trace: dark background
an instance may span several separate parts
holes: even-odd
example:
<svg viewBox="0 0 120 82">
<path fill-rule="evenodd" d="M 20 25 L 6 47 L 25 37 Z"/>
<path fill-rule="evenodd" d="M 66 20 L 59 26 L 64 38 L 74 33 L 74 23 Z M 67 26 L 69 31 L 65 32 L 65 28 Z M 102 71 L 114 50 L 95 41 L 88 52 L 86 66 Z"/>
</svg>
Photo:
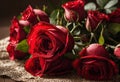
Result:
<svg viewBox="0 0 120 82">
<path fill-rule="evenodd" d="M 52 11 L 53 8 L 59 6 L 56 4 L 60 2 L 60 0 L 1 0 L 0 3 L 0 38 L 1 40 L 4 36 L 5 37 L 9 35 L 9 28 L 8 27 L 10 26 L 11 20 L 13 17 L 14 16 L 18 16 L 22 11 L 26 9 L 28 5 L 30 5 L 34 8 L 38 7 L 42 9 L 43 4 L 48 6 L 49 11 L 51 9 Z M 55 5 L 50 5 L 53 4 Z"/>
<path fill-rule="evenodd" d="M 60 2 L 60 0 L 1 0 L 0 3 L 0 19 L 2 17 L 3 18 L 7 16 L 9 17 L 13 15 L 19 14 L 21 12 L 29 5 L 30 5 L 34 8 L 37 7 L 42 8 L 43 3 L 45 5 L 49 5 L 47 6 L 51 8 L 48 9 L 50 9 L 55 6 L 57 6 L 57 4 L 55 4 Z M 50 5 L 52 3 L 55 5 Z"/>
<path fill-rule="evenodd" d="M 43 3 L 44 5 L 48 5 L 49 9 L 51 9 L 56 6 L 57 6 L 56 2 L 60 3 L 58 2 L 61 0 L 1 0 L 0 3 L 0 24 L 1 26 L 1 21 L 5 19 L 10 19 L 15 15 L 16 16 L 20 14 L 20 12 L 21 12 L 25 9 L 26 9 L 27 6 L 30 5 L 34 8 L 35 8 L 37 7 L 42 8 Z M 55 5 L 50 5 L 52 3 Z"/>
</svg>

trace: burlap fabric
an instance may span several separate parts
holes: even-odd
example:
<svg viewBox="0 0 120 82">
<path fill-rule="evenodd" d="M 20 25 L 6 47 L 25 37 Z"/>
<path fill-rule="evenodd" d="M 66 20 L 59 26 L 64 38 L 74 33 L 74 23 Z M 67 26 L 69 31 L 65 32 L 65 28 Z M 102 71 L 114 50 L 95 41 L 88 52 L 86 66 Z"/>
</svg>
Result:
<svg viewBox="0 0 120 82">
<path fill-rule="evenodd" d="M 4 75 L 7 76 L 16 81 L 20 81 L 21 82 L 21 81 L 30 82 L 120 82 L 120 76 L 117 77 L 110 81 L 91 81 L 83 79 L 76 75 L 75 73 L 62 76 L 52 77 L 43 77 L 45 78 L 36 77 L 32 76 L 32 75 L 25 71 L 24 66 L 24 61 L 16 60 L 15 61 L 9 60 L 9 57 L 7 51 L 6 53 L 6 48 L 9 42 L 8 39 L 9 41 L 9 37 L 6 38 L 1 40 L 0 41 L 0 76 Z"/>
</svg>

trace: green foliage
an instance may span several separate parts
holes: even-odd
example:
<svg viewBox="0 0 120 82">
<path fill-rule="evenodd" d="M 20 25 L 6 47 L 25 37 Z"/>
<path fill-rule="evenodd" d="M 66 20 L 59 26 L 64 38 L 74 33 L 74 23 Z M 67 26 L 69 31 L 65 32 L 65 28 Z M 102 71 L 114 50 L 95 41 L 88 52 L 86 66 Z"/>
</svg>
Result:
<svg viewBox="0 0 120 82">
<path fill-rule="evenodd" d="M 24 29 L 25 32 L 28 33 L 30 32 L 30 27 L 29 26 L 25 26 Z"/>
<path fill-rule="evenodd" d="M 63 21 L 63 10 L 61 9 L 57 9 L 53 11 L 50 15 L 50 23 L 56 25 L 61 25 Z"/>
<path fill-rule="evenodd" d="M 28 52 L 28 47 L 29 49 L 26 38 L 25 40 L 23 40 L 20 42 L 18 44 L 16 48 L 16 49 L 26 53 Z"/>
<path fill-rule="evenodd" d="M 99 9 L 105 10 L 106 13 L 110 13 L 117 8 L 115 6 L 118 2 L 118 0 L 97 0 L 97 4 L 98 4 L 100 8 Z"/>
<path fill-rule="evenodd" d="M 17 18 L 18 20 L 21 19 L 22 15 L 18 15 Z"/>
<path fill-rule="evenodd" d="M 50 18 L 50 23 L 55 24 L 56 24 L 57 17 L 56 19 L 57 16 L 58 10 L 59 9 L 55 10 L 51 13 Z"/>
<path fill-rule="evenodd" d="M 102 8 L 104 8 L 104 6 L 111 0 L 96 0 L 98 5 Z"/>
<path fill-rule="evenodd" d="M 105 9 L 105 12 L 109 14 L 110 13 L 116 9 L 116 7 L 110 7 L 112 8 Z"/>
<path fill-rule="evenodd" d="M 76 60 L 74 59 L 79 58 L 79 55 L 77 54 L 73 54 L 73 52 L 69 52 L 67 53 L 63 56 L 69 59 Z"/>
<path fill-rule="evenodd" d="M 114 35 L 116 35 L 119 31 L 120 33 L 120 24 L 118 23 L 110 23 L 108 26 L 108 30 Z"/>
<path fill-rule="evenodd" d="M 118 0 L 110 0 L 104 7 L 104 9 L 107 9 L 112 7 L 118 3 Z M 102 1 L 103 0 L 101 0 L 101 1 Z"/>
<path fill-rule="evenodd" d="M 86 10 L 96 10 L 96 4 L 92 2 L 89 3 L 84 6 L 85 11 Z"/>
</svg>

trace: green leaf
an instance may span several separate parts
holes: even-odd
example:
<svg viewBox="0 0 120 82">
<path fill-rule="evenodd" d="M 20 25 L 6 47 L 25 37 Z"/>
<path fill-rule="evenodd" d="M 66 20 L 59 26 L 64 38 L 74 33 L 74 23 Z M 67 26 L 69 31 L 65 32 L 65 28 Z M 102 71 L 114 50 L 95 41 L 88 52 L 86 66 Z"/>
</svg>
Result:
<svg viewBox="0 0 120 82">
<path fill-rule="evenodd" d="M 95 3 L 91 2 L 89 3 L 87 3 L 84 7 L 85 10 L 96 10 L 96 6 Z"/>
<path fill-rule="evenodd" d="M 108 14 L 112 12 L 110 9 L 105 9 L 106 13 Z"/>
<path fill-rule="evenodd" d="M 118 0 L 111 0 L 105 5 L 104 9 L 107 9 L 112 7 L 118 3 Z"/>
<path fill-rule="evenodd" d="M 112 13 L 112 11 L 116 10 L 116 7 L 110 7 L 112 8 L 105 9 L 106 13 L 108 14 Z"/>
<path fill-rule="evenodd" d="M 120 24 L 118 23 L 112 23 L 108 25 L 108 30 L 114 35 L 116 35 L 119 31 L 120 33 Z"/>
<path fill-rule="evenodd" d="M 16 50 L 19 50 L 26 53 L 28 52 L 28 47 L 29 49 L 26 38 L 25 40 L 23 40 L 20 42 L 18 44 L 16 48 Z"/>
<path fill-rule="evenodd" d="M 102 8 L 104 8 L 104 6 L 111 0 L 96 0 L 98 5 Z"/>
<path fill-rule="evenodd" d="M 66 57 L 66 58 L 74 60 L 74 59 L 79 58 L 79 55 L 77 54 L 72 54 L 72 52 L 69 52 L 65 54 L 64 57 Z"/>
<path fill-rule="evenodd" d="M 112 11 L 114 11 L 118 8 L 116 7 L 115 7 L 108 8 Z"/>
<path fill-rule="evenodd" d="M 61 0 L 60 3 L 61 1 L 61 5 L 69 1 L 70 0 Z"/>
<path fill-rule="evenodd" d="M 17 16 L 17 19 L 20 20 L 22 16 L 21 14 Z"/>
<path fill-rule="evenodd" d="M 26 33 L 29 33 L 30 31 L 30 27 L 28 26 L 26 26 L 23 28 Z"/>
<path fill-rule="evenodd" d="M 63 10 L 61 9 L 57 9 L 53 11 L 50 16 L 50 23 L 51 23 L 55 25 L 57 24 L 58 25 L 63 22 L 61 21 L 63 17 Z"/>
<path fill-rule="evenodd" d="M 58 9 L 57 9 L 53 11 L 50 16 L 50 21 L 52 24 L 56 24 L 57 20 L 56 22 L 57 18 L 58 12 Z"/>
<path fill-rule="evenodd" d="M 105 41 L 103 36 L 104 28 L 102 28 L 99 39 L 99 44 L 103 45 Z"/>
<path fill-rule="evenodd" d="M 45 13 L 47 9 L 47 6 L 45 5 L 43 5 L 43 9 L 42 9 Z"/>
</svg>

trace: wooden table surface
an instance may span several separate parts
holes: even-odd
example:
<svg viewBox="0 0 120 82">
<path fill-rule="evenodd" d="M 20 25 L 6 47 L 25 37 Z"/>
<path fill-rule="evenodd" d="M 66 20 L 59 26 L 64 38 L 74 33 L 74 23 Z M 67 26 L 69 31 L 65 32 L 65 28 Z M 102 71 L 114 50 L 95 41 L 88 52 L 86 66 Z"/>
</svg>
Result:
<svg viewBox="0 0 120 82">
<path fill-rule="evenodd" d="M 14 82 L 16 81 L 9 79 L 11 78 L 1 77 L 0 78 L 0 82 Z"/>
</svg>

